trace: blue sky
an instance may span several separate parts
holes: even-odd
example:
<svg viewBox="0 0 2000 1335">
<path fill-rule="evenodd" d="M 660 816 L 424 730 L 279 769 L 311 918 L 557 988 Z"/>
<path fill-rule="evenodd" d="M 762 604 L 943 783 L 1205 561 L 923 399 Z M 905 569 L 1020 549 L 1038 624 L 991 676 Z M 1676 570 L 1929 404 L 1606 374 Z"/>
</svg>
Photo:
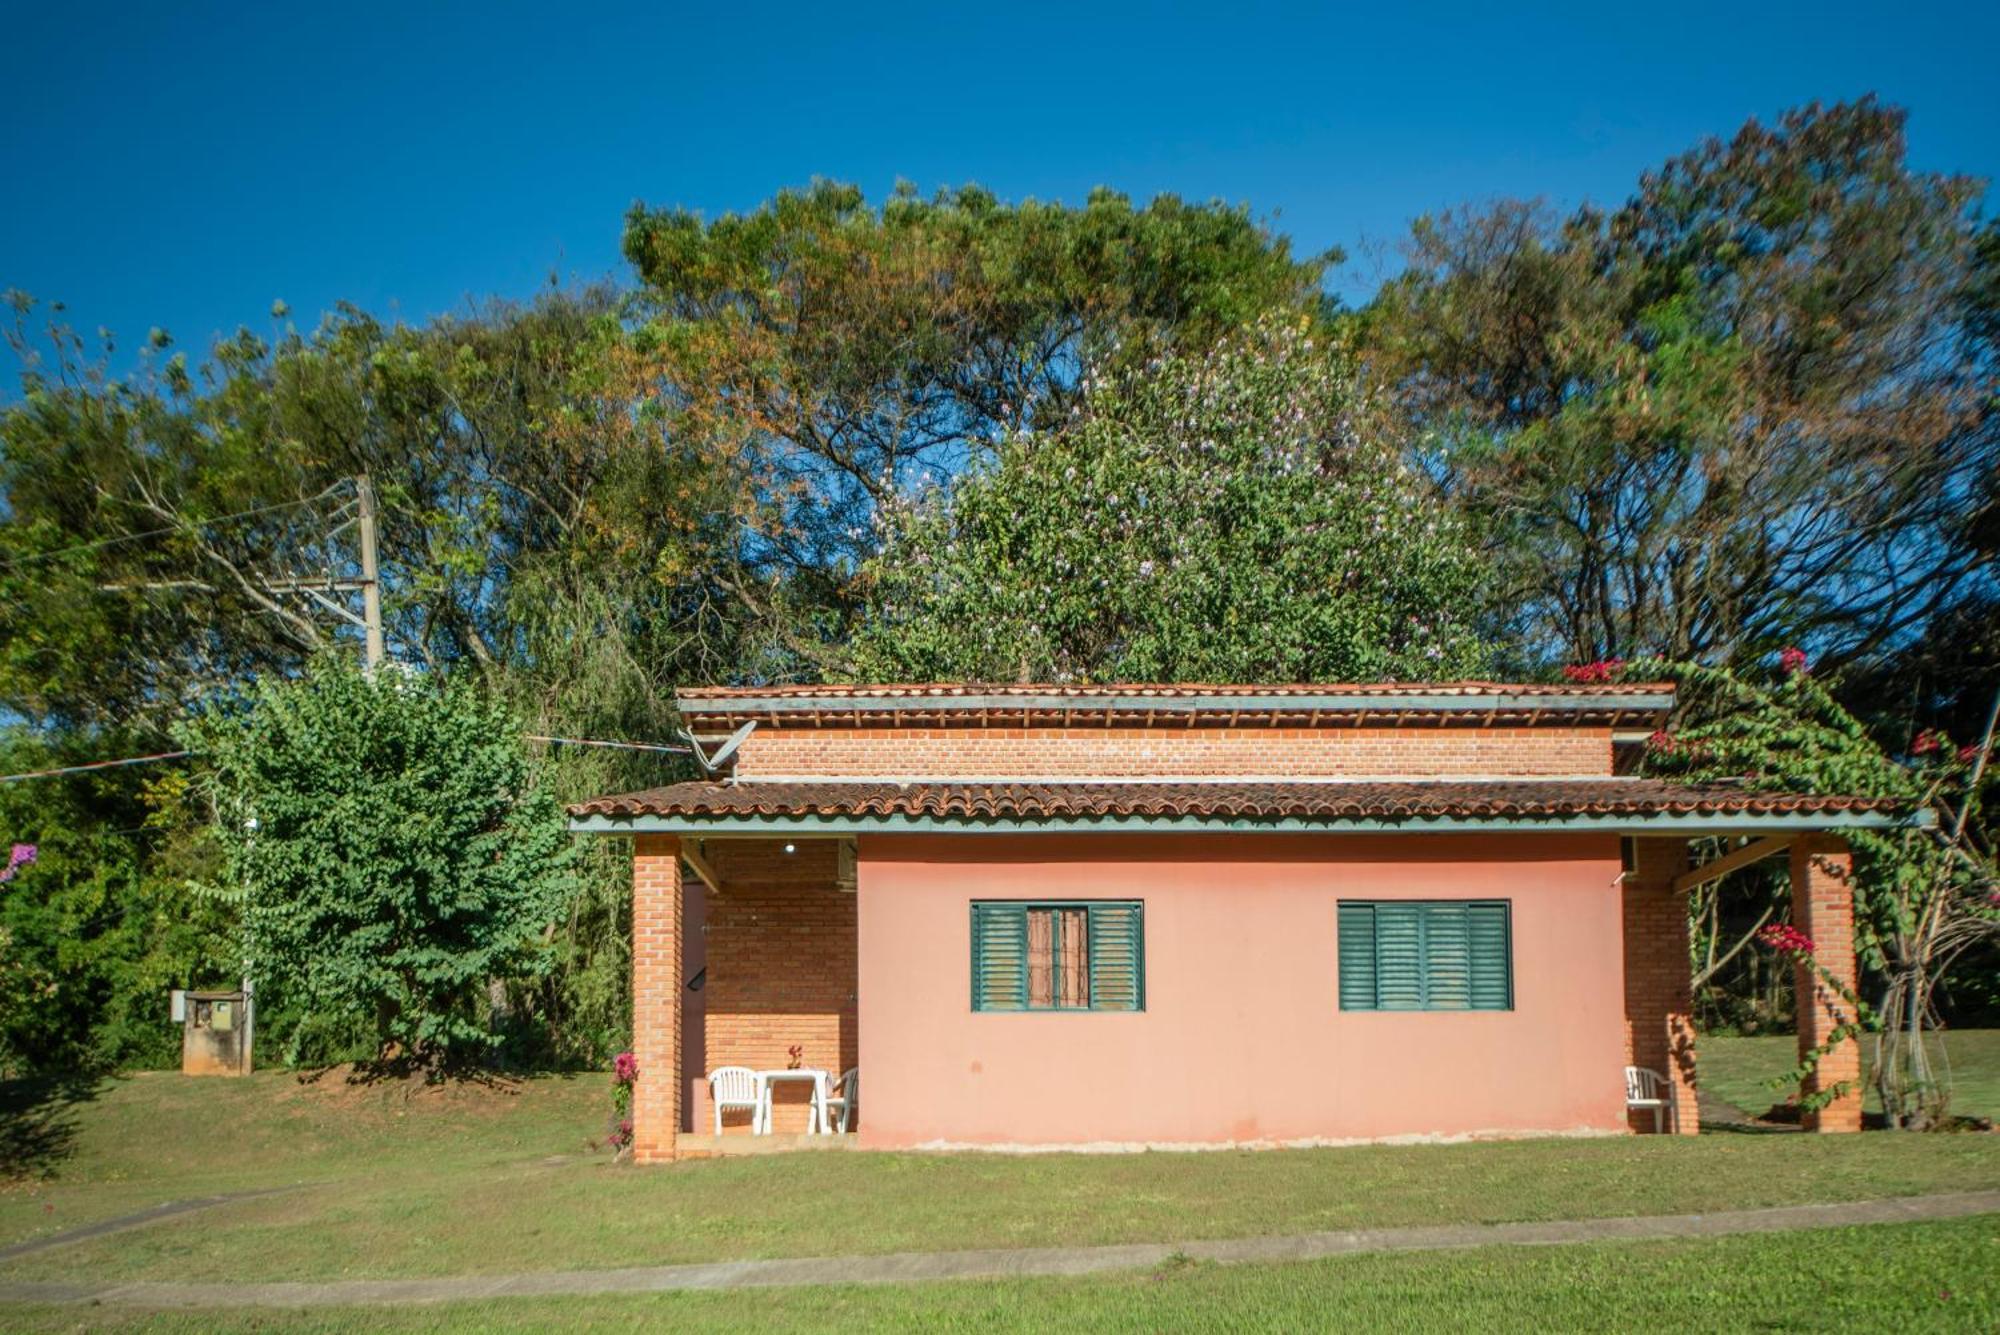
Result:
<svg viewBox="0 0 2000 1335">
<path fill-rule="evenodd" d="M 857 182 L 876 198 L 902 177 L 926 189 L 974 180 L 1007 197 L 1079 199 L 1094 185 L 1247 203 L 1309 250 L 1340 244 L 1356 255 L 1335 286 L 1350 298 L 1367 293 L 1411 216 L 1443 205 L 1504 195 L 1616 201 L 1642 170 L 1699 139 L 1800 102 L 1877 92 L 1912 109 L 1912 156 L 1919 167 L 2000 174 L 2000 7 L 1955 5 L 1659 6 L 1187 6 L 538 5 L 149 5 L 92 10 L 42 2 L 1 15 L 0 284 L 63 300 L 80 330 L 109 325 L 129 349 L 155 324 L 198 347 L 242 323 L 268 330 L 272 300 L 285 299 L 302 325 L 338 299 L 417 320 L 486 294 L 525 296 L 553 272 L 566 279 L 621 274 L 620 221 L 634 199 L 723 213 L 819 175 Z"/>
</svg>

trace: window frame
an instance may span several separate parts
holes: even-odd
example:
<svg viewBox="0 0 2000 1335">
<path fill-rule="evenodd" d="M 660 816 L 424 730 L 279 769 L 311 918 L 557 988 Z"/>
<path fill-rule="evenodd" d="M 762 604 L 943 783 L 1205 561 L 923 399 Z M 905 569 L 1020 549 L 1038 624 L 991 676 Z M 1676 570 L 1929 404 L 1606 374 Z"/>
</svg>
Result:
<svg viewBox="0 0 2000 1335">
<path fill-rule="evenodd" d="M 1342 1013 L 1373 1014 L 1510 1014 L 1517 1009 L 1514 966 L 1511 898 L 1487 896 L 1462 899 L 1339 898 L 1336 902 L 1335 989 L 1337 1009 Z M 1381 1004 L 1381 937 L 1375 912 L 1385 907 L 1409 909 L 1453 908 L 1467 910 L 1466 1006 L 1430 1005 L 1428 999 L 1432 964 L 1429 948 L 1427 915 L 1418 914 L 1418 983 L 1426 998 L 1424 1004 L 1410 1006 Z M 1505 1001 L 1503 1005 L 1478 1005 L 1473 1002 L 1476 986 L 1469 910 L 1488 907 L 1499 909 Z M 1351 1004 L 1348 998 L 1341 920 L 1342 912 L 1350 907 L 1365 907 L 1371 911 L 1370 967 L 1373 974 L 1373 1004 Z"/>
<path fill-rule="evenodd" d="M 971 1009 L 974 1014 L 1138 1014 L 1146 1012 L 1145 901 L 1139 898 L 1061 899 L 1024 899 L 986 898 L 970 900 L 969 912 Z M 1017 1006 L 988 1005 L 982 993 L 981 909 L 994 907 L 1019 908 L 1024 915 L 1043 910 L 1052 914 L 1050 996 L 1056 1000 L 1045 1006 L 1030 1003 L 1029 963 L 1024 956 L 1022 975 L 1022 1003 Z M 1134 915 L 1135 935 L 1133 946 L 1133 1003 L 1129 1006 L 1101 1006 L 1096 1003 L 1093 960 L 1098 959 L 1092 908 L 1127 909 Z M 1085 913 L 1085 1005 L 1062 1005 L 1061 940 L 1063 912 L 1080 909 Z"/>
</svg>

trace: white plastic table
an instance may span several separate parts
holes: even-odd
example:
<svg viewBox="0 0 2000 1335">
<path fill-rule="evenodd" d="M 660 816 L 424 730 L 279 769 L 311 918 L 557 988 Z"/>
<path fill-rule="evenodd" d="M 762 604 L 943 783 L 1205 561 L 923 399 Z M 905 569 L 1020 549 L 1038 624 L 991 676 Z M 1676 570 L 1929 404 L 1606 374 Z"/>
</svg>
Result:
<svg viewBox="0 0 2000 1335">
<path fill-rule="evenodd" d="M 818 1068 L 789 1068 L 758 1071 L 758 1102 L 757 1125 L 753 1127 L 753 1134 L 771 1135 L 772 1119 L 771 1085 L 785 1081 L 808 1081 L 812 1087 L 807 1134 L 819 1134 L 827 1129 L 825 1101 L 831 1078 L 831 1072 Z"/>
</svg>

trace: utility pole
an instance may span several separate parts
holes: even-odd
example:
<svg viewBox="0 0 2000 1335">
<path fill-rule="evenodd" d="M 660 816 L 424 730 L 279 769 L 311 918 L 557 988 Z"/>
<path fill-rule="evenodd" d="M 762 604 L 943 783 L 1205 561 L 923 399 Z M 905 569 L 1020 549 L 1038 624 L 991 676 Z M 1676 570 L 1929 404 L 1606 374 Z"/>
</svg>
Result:
<svg viewBox="0 0 2000 1335">
<path fill-rule="evenodd" d="M 357 523 L 361 565 L 366 665 L 371 673 L 379 668 L 385 657 L 379 580 L 376 499 L 371 480 L 365 473 L 357 477 Z"/>
<path fill-rule="evenodd" d="M 330 572 L 321 576 L 260 580 L 260 587 L 269 594 L 301 594 L 364 632 L 364 663 L 371 674 L 387 660 L 382 616 L 379 568 L 379 507 L 371 479 L 365 473 L 352 479 L 357 492 L 350 513 L 345 505 L 332 517 L 341 520 L 324 534 L 326 541 L 334 538 L 351 526 L 355 527 L 359 550 L 360 579 L 335 578 Z M 359 616 L 332 595 L 357 592 L 362 595 L 363 614 Z"/>
</svg>

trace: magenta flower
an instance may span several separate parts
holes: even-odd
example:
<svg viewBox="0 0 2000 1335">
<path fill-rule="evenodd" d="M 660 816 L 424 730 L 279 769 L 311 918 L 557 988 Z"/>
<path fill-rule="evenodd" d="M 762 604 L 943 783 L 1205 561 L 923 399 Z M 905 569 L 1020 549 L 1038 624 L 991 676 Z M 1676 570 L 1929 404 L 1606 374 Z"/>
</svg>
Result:
<svg viewBox="0 0 2000 1335">
<path fill-rule="evenodd" d="M 638 1073 L 638 1068 L 635 1055 L 630 1050 L 618 1053 L 614 1060 L 614 1076 L 618 1084 L 629 1085 L 635 1083 Z"/>
<path fill-rule="evenodd" d="M 0 883 L 12 880 L 21 867 L 32 864 L 38 859 L 38 849 L 37 845 L 16 843 L 12 845 L 10 855 L 4 868 L 0 868 Z"/>
<path fill-rule="evenodd" d="M 1800 930 L 1791 924 L 1770 924 L 1757 931 L 1757 940 L 1768 948 L 1781 953 L 1810 954 L 1814 948 L 1814 942 Z"/>
<path fill-rule="evenodd" d="M 1573 683 L 1602 683 L 1612 681 L 1624 666 L 1624 660 L 1614 658 L 1600 660 L 1587 664 L 1566 666 L 1561 670 L 1565 679 Z"/>
<path fill-rule="evenodd" d="M 1796 647 L 1788 646 L 1781 651 L 1779 661 L 1781 671 L 1787 675 L 1803 674 L 1809 672 L 1809 660 L 1804 651 Z"/>
</svg>

